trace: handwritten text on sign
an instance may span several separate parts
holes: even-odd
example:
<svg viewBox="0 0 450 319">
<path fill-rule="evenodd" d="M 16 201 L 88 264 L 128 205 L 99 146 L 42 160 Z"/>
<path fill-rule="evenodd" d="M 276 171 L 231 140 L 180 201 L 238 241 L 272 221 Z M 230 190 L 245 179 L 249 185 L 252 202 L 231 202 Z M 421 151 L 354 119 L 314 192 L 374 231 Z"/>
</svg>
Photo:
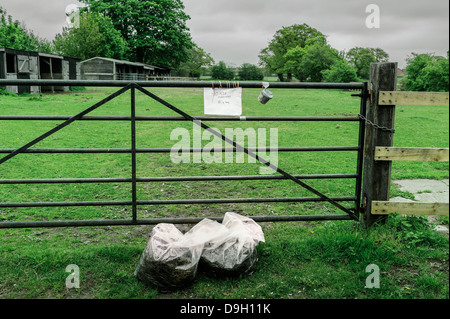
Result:
<svg viewBox="0 0 450 319">
<path fill-rule="evenodd" d="M 206 115 L 213 115 L 236 116 L 242 116 L 242 88 L 222 89 L 204 88 L 204 110 Z"/>
</svg>

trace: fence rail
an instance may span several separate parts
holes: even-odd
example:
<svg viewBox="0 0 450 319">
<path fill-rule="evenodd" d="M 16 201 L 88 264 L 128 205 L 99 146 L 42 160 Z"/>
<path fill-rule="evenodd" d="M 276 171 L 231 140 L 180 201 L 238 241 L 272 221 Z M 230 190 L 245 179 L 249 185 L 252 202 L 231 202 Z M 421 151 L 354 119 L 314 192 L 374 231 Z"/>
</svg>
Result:
<svg viewBox="0 0 450 319">
<path fill-rule="evenodd" d="M 441 92 L 413 92 L 381 91 L 379 105 L 425 105 L 432 106 L 449 105 L 449 93 Z"/>
<path fill-rule="evenodd" d="M 372 208 L 372 214 L 377 215 L 388 215 L 394 213 L 402 215 L 449 215 L 449 203 L 414 203 L 396 202 L 374 201 Z"/>
<path fill-rule="evenodd" d="M 442 162 L 449 161 L 449 148 L 407 148 L 385 147 L 377 147 L 375 151 L 375 157 L 376 161 L 429 161 Z"/>
</svg>

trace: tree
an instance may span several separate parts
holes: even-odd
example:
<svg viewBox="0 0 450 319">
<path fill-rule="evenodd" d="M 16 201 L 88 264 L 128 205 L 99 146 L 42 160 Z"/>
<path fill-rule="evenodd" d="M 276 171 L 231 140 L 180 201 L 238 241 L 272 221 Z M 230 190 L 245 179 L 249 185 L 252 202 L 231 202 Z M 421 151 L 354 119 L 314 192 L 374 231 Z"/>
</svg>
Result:
<svg viewBox="0 0 450 319">
<path fill-rule="evenodd" d="M 229 81 L 233 80 L 235 76 L 235 72 L 233 69 L 226 66 L 225 62 L 221 61 L 218 65 L 213 66 L 211 69 L 212 75 L 212 79 L 215 80 L 225 80 Z"/>
<path fill-rule="evenodd" d="M 380 48 L 372 48 L 371 50 L 375 58 L 376 63 L 384 63 L 389 62 L 389 54 L 382 49 Z"/>
<path fill-rule="evenodd" d="M 214 60 L 209 53 L 206 52 L 201 48 L 194 44 L 194 46 L 188 51 L 189 58 L 187 62 L 181 63 L 180 67 L 173 73 L 179 76 L 188 77 L 200 77 L 208 69 L 214 64 Z"/>
<path fill-rule="evenodd" d="M 126 43 L 119 32 L 115 29 L 110 19 L 93 13 L 81 13 L 79 26 L 70 28 L 64 27 L 62 34 L 57 34 L 53 42 L 56 53 L 79 58 L 83 60 L 89 59 L 97 56 L 120 59 L 123 57 L 127 49 Z"/>
<path fill-rule="evenodd" d="M 449 54 L 447 51 L 447 58 L 430 54 L 420 54 L 412 53 L 412 57 L 408 58 L 406 72 L 407 70 L 407 77 L 405 81 L 405 86 L 407 90 L 412 91 L 446 92 L 449 92 Z"/>
<path fill-rule="evenodd" d="M 328 45 L 323 44 L 323 41 L 313 41 L 311 45 L 307 45 L 303 48 L 299 47 L 289 50 L 285 56 L 286 62 L 286 68 L 293 73 L 295 77 L 301 81 L 321 82 L 323 78 L 322 72 L 328 69 L 336 62 L 339 57 L 339 52 Z"/>
<path fill-rule="evenodd" d="M 48 41 L 47 39 L 36 36 L 31 30 L 27 30 L 27 33 L 30 35 L 32 43 L 32 50 L 39 52 L 46 53 L 51 53 L 49 54 L 55 53 L 54 48 L 51 41 Z"/>
<path fill-rule="evenodd" d="M 323 76 L 323 81 L 327 82 L 336 83 L 346 83 L 359 81 L 358 80 L 356 72 L 356 69 L 349 65 L 346 61 L 341 59 L 337 61 L 334 65 L 332 65 L 330 69 L 321 72 Z"/>
<path fill-rule="evenodd" d="M 7 47 L 12 49 L 23 50 L 38 51 L 42 52 L 51 53 L 51 48 L 49 42 L 36 36 L 17 20 L 13 20 L 12 16 L 8 15 L 6 11 L 0 6 L 0 47 Z"/>
<path fill-rule="evenodd" d="M 113 24 L 110 18 L 97 15 L 93 14 L 92 16 L 98 25 L 100 33 L 103 35 L 104 39 L 102 57 L 108 57 L 118 59 L 123 59 L 125 56 L 129 48 L 127 43 L 119 31 L 115 29 Z"/>
<path fill-rule="evenodd" d="M 363 79 L 369 79 L 370 75 L 370 64 L 375 63 L 388 62 L 389 56 L 385 51 L 379 48 L 365 48 L 358 47 L 350 49 L 346 56 L 349 63 L 356 68 L 357 72 L 357 76 Z"/>
<path fill-rule="evenodd" d="M 260 68 L 259 69 L 256 65 L 248 64 L 250 63 L 245 63 L 239 68 L 238 75 L 240 80 L 243 81 L 261 81 L 264 79 L 264 75 Z"/>
<path fill-rule="evenodd" d="M 115 28 L 121 32 L 129 47 L 128 58 L 135 61 L 169 67 L 176 68 L 183 62 L 187 62 L 189 55 L 189 50 L 193 45 L 189 31 L 186 23 L 190 18 L 184 11 L 184 5 L 181 0 L 155 0 L 151 1 L 141 0 L 80 0 L 89 6 L 86 10 L 110 17 Z"/>
<path fill-rule="evenodd" d="M 267 47 L 261 51 L 259 56 L 261 65 L 265 67 L 268 72 L 278 74 L 280 81 L 284 81 L 284 74 L 287 73 L 288 77 L 288 82 L 292 77 L 292 71 L 291 73 L 292 66 L 286 66 L 287 61 L 286 54 L 291 50 L 296 48 L 301 51 L 302 48 L 304 48 L 314 40 L 318 43 L 326 44 L 326 38 L 321 32 L 305 24 L 301 25 L 294 25 L 289 27 L 285 27 L 279 30 L 275 33 L 274 37 Z"/>
</svg>

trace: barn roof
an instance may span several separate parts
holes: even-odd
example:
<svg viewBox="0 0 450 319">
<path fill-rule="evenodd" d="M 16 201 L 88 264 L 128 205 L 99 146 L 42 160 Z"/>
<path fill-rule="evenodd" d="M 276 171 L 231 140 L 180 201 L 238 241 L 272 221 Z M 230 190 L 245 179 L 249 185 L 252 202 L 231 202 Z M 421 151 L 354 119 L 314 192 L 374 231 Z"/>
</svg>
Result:
<svg viewBox="0 0 450 319">
<path fill-rule="evenodd" d="M 62 59 L 71 59 L 79 61 L 81 61 L 81 59 L 65 56 L 58 55 L 54 54 L 40 52 L 34 51 L 25 50 L 13 49 L 5 47 L 0 47 L 0 52 L 4 52 L 8 53 L 19 54 L 37 56 L 47 57 L 51 58 Z"/>
<path fill-rule="evenodd" d="M 93 60 L 102 60 L 116 63 L 117 64 L 124 65 L 128 65 L 142 67 L 145 69 L 152 70 L 152 71 L 156 69 L 166 69 L 164 68 L 163 68 L 146 64 L 145 63 L 133 62 L 122 60 L 115 59 L 111 58 L 99 57 L 95 57 L 81 62 L 82 64 Z"/>
</svg>

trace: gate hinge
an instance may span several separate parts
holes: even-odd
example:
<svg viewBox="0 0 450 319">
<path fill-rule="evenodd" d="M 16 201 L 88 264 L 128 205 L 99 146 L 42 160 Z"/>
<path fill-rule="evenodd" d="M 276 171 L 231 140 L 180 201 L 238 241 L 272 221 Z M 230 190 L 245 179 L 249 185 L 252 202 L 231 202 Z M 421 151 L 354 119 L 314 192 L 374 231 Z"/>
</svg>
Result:
<svg viewBox="0 0 450 319">
<path fill-rule="evenodd" d="M 367 216 L 366 217 L 367 205 L 367 198 L 368 197 L 364 196 L 363 201 L 361 208 L 362 213 L 365 219 Z"/>
</svg>

